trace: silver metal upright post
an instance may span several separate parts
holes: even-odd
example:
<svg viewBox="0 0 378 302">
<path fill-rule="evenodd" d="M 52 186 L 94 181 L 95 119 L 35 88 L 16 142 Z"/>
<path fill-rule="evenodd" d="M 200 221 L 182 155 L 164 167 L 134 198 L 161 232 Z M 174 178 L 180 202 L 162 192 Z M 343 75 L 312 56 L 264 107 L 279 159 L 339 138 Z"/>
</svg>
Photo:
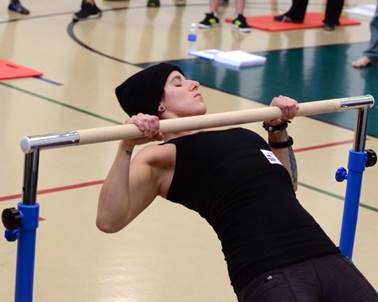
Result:
<svg viewBox="0 0 378 302">
<path fill-rule="evenodd" d="M 24 204 L 31 205 L 36 203 L 37 187 L 38 179 L 39 157 L 40 152 L 39 148 L 36 148 L 30 153 L 25 154 L 24 171 L 23 188 L 23 192 L 22 201 Z"/>
<path fill-rule="evenodd" d="M 365 151 L 365 147 L 367 131 L 368 110 L 368 107 L 365 107 L 358 109 L 358 113 L 356 126 L 355 130 L 354 147 L 354 151 L 358 152 L 362 152 Z"/>
</svg>

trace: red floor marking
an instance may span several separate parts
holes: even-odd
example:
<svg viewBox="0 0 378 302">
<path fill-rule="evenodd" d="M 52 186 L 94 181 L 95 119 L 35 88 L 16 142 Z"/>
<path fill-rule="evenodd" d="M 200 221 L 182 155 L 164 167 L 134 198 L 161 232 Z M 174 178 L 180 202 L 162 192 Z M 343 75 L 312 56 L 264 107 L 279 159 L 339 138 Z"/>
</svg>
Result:
<svg viewBox="0 0 378 302">
<path fill-rule="evenodd" d="M 103 184 L 104 180 L 99 180 L 95 181 L 87 182 L 77 184 L 69 185 L 65 186 L 39 190 L 37 193 L 39 195 L 51 193 L 76 189 L 85 187 L 98 185 Z M 353 140 L 347 140 L 343 141 L 325 144 L 294 149 L 294 152 L 300 152 L 312 150 L 325 148 L 340 145 L 352 143 L 355 141 Z M 0 196 L 0 202 L 5 201 L 7 201 L 21 198 L 21 194 L 14 194 L 12 195 Z"/>
<path fill-rule="evenodd" d="M 333 143 L 329 143 L 320 145 L 306 147 L 295 149 L 294 148 L 294 152 L 299 152 L 311 150 L 320 149 L 333 146 L 341 145 L 345 144 L 352 143 L 355 141 L 353 140 L 347 140 L 338 142 Z"/>
<path fill-rule="evenodd" d="M 98 181 L 94 181 L 76 184 L 59 187 L 58 187 L 47 189 L 38 190 L 37 195 L 39 195 L 51 193 L 76 189 L 84 187 L 92 186 L 101 184 L 105 181 L 101 180 L 96 180 Z M 12 194 L 14 195 L 0 196 L 0 202 L 3 201 L 7 201 L 21 198 L 21 194 Z"/>
<path fill-rule="evenodd" d="M 2 201 L 6 201 L 15 199 L 19 199 L 21 196 L 21 194 L 16 194 L 12 195 L 8 195 L 0 197 L 0 202 Z"/>
</svg>

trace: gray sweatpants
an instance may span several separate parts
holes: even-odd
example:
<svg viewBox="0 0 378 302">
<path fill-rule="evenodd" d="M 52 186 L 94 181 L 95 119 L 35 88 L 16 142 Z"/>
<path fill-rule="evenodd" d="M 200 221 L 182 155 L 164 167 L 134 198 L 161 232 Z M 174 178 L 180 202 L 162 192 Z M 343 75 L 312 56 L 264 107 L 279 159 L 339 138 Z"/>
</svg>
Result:
<svg viewBox="0 0 378 302">
<path fill-rule="evenodd" d="M 374 15 L 372 21 L 371 19 L 370 28 L 371 36 L 369 45 L 368 49 L 364 52 L 364 55 L 368 57 L 370 59 L 378 62 L 378 0 L 377 3 L 377 7 Z"/>
</svg>

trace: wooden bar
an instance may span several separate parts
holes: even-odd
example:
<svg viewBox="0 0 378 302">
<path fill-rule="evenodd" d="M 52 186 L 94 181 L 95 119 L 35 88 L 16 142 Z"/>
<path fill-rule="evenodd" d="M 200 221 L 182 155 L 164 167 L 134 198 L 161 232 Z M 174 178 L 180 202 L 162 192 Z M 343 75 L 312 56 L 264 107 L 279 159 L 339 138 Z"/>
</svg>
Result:
<svg viewBox="0 0 378 302">
<path fill-rule="evenodd" d="M 40 136 L 23 137 L 21 141 L 21 148 L 26 154 L 36 148 L 40 149 L 45 148 L 62 147 L 68 145 L 79 145 L 142 137 L 143 133 L 139 131 L 135 125 L 129 124 L 122 125 L 78 130 L 62 133 L 42 135 Z M 272 120 L 281 116 L 281 110 L 277 107 L 264 107 L 266 108 L 253 109 L 227 112 L 180 118 L 160 121 L 160 128 L 163 133 L 168 133 L 211 128 Z M 374 105 L 374 98 L 369 95 L 356 97 L 335 99 L 318 101 L 299 103 L 296 116 L 308 116 L 354 109 L 370 107 Z"/>
</svg>

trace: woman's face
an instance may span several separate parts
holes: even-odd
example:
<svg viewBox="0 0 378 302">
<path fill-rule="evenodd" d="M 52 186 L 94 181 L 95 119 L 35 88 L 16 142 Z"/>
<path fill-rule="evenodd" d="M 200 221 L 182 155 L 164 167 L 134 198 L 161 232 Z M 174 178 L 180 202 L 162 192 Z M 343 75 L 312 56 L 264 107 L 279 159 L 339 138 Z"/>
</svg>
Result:
<svg viewBox="0 0 378 302">
<path fill-rule="evenodd" d="M 179 117 L 199 115 L 205 114 L 207 109 L 202 96 L 199 90 L 200 84 L 196 81 L 186 79 L 179 71 L 174 71 L 170 73 L 165 84 L 163 97 L 161 104 L 165 106 L 166 113 L 169 113 L 173 116 Z"/>
</svg>

